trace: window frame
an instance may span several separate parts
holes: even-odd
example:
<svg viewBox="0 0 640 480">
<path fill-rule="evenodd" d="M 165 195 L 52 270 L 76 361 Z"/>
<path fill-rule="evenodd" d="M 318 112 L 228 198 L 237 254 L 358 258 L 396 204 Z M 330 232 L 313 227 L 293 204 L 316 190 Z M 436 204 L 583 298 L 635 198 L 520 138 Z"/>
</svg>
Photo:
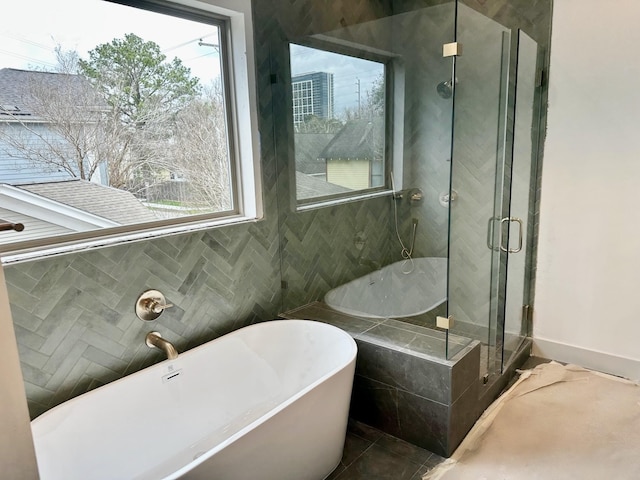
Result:
<svg viewBox="0 0 640 480">
<path fill-rule="evenodd" d="M 228 211 L 194 215 L 177 218 L 105 228 L 11 243 L 0 244 L 0 259 L 3 265 L 45 257 L 172 235 L 205 230 L 232 224 L 258 221 L 264 217 L 263 207 L 257 109 L 255 59 L 251 0 L 102 0 L 109 2 L 219 26 L 221 41 L 220 52 L 223 74 L 223 87 L 225 102 L 233 209 Z"/>
<path fill-rule="evenodd" d="M 291 189 L 290 195 L 292 210 L 298 212 L 333 206 L 393 194 L 391 176 L 402 171 L 401 159 L 403 130 L 402 126 L 396 127 L 393 120 L 398 117 L 399 109 L 404 102 L 398 95 L 396 87 L 398 79 L 403 83 L 404 77 L 402 64 L 398 55 L 374 49 L 363 45 L 339 43 L 323 35 L 293 40 L 287 43 L 287 53 L 289 69 L 291 73 L 291 44 L 375 62 L 383 65 L 384 69 L 385 95 L 384 124 L 384 182 L 382 186 L 367 188 L 344 193 L 326 195 L 305 199 L 297 199 L 295 147 L 292 147 L 293 156 L 289 164 L 289 174 Z M 290 74 L 287 83 L 289 95 L 288 116 L 287 121 L 294 136 L 295 126 L 293 107 L 293 87 Z"/>
</svg>

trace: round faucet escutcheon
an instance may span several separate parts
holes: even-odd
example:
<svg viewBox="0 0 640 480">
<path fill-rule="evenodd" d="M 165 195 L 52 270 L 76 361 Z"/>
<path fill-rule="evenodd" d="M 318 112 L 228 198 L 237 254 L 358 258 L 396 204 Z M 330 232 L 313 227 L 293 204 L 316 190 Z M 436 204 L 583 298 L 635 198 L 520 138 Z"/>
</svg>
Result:
<svg viewBox="0 0 640 480">
<path fill-rule="evenodd" d="M 159 317 L 165 309 L 172 307 L 173 305 L 166 302 L 165 296 L 159 291 L 151 289 L 143 292 L 136 301 L 135 308 L 136 315 L 143 321 L 152 321 Z"/>
</svg>

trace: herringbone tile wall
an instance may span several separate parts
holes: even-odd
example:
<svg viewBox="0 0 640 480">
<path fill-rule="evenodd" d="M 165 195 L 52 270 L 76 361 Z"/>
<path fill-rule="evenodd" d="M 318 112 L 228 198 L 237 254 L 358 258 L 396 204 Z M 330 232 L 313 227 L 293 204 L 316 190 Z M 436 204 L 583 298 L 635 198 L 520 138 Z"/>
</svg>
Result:
<svg viewBox="0 0 640 480">
<path fill-rule="evenodd" d="M 286 286 L 283 292 L 283 308 L 287 310 L 322 298 L 328 290 L 371 271 L 371 267 L 362 264 L 373 261 L 383 264 L 391 262 L 392 231 L 390 198 L 380 198 L 301 212 L 296 211 L 292 167 L 294 155 L 290 84 L 282 79 L 290 78 L 288 42 L 304 42 L 309 36 L 327 33 L 362 25 L 365 37 L 357 39 L 370 45 L 386 38 L 388 34 L 374 27 L 376 21 L 391 14 L 390 2 L 359 1 L 315 2 L 305 1 L 283 2 L 256 2 L 256 16 L 270 19 L 269 27 L 262 30 L 261 43 L 269 45 L 271 56 L 271 69 L 277 80 L 272 86 L 275 126 L 274 135 L 277 154 L 279 231 L 281 242 L 281 256 L 282 278 Z M 365 239 L 364 249 L 358 250 L 355 245 L 357 236 Z M 322 7 L 310 13 L 309 5 L 322 3 Z"/>
<path fill-rule="evenodd" d="M 403 55 L 406 64 L 413 67 L 406 72 L 408 97 L 405 116 L 405 149 L 409 161 L 405 161 L 403 185 L 407 188 L 419 187 L 423 191 L 424 199 L 420 204 L 411 205 L 404 202 L 402 212 L 403 221 L 400 229 L 405 244 L 409 246 L 412 221 L 415 217 L 418 221 L 414 253 L 416 257 L 434 256 L 446 257 L 448 252 L 448 234 L 449 208 L 440 204 L 440 196 L 448 193 L 450 180 L 453 100 L 442 98 L 437 92 L 437 84 L 451 80 L 452 58 L 442 58 L 442 45 L 454 41 L 455 13 L 455 3 L 449 2 L 403 14 L 407 21 L 396 30 L 397 42 L 404 47 Z"/>
<path fill-rule="evenodd" d="M 53 406 L 88 390 L 131 373 L 160 360 L 162 355 L 143 344 L 146 333 L 154 329 L 174 343 L 180 352 L 253 322 L 275 318 L 280 308 L 277 235 L 273 223 L 264 222 L 260 224 L 130 244 L 11 266 L 6 271 L 11 306 L 31 415 L 35 416 Z M 148 287 L 161 290 L 173 306 L 152 322 L 143 322 L 135 315 L 133 307 L 137 296 Z"/>
</svg>

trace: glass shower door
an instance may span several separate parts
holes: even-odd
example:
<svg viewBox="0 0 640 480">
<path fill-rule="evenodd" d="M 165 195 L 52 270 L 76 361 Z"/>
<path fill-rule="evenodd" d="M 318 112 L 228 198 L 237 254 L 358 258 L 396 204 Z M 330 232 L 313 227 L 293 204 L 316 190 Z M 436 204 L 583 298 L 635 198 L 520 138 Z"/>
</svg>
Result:
<svg viewBox="0 0 640 480">
<path fill-rule="evenodd" d="M 507 277 L 505 303 L 503 367 L 509 364 L 528 334 L 530 283 L 531 254 L 535 190 L 537 146 L 538 142 L 535 120 L 538 116 L 537 75 L 538 44 L 525 33 L 519 30 L 518 35 L 515 112 L 514 126 L 513 151 L 509 185 L 510 191 L 510 218 L 515 220 L 509 222 L 509 251 L 507 261 Z"/>
<path fill-rule="evenodd" d="M 528 332 L 528 310 L 522 307 L 528 303 L 531 245 L 530 237 L 535 183 L 536 127 L 533 120 L 537 118 L 536 95 L 537 44 L 520 30 L 516 33 L 460 2 L 458 8 L 456 39 L 462 46 L 462 54 L 455 58 L 455 78 L 451 191 L 450 224 L 449 313 L 453 318 L 452 332 L 481 342 L 481 376 L 488 377 L 501 371 L 517 352 Z"/>
<path fill-rule="evenodd" d="M 449 313 L 453 318 L 452 333 L 481 341 L 481 376 L 499 372 L 501 365 L 499 353 L 502 349 L 502 324 L 506 278 L 507 254 L 501 246 L 508 245 L 508 229 L 502 219 L 508 216 L 508 189 L 505 189 L 506 169 L 510 159 L 507 130 L 510 83 L 511 30 L 458 1 L 456 41 L 462 44 L 462 54 L 455 58 L 455 84 L 451 184 L 450 220 L 449 233 Z"/>
</svg>

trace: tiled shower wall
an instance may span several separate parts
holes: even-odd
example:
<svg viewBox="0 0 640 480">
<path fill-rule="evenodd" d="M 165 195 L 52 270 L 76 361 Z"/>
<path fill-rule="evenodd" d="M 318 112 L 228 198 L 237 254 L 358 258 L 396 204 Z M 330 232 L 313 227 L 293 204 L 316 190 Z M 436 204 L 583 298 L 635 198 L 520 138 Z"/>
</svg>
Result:
<svg viewBox="0 0 640 480">
<path fill-rule="evenodd" d="M 330 13 L 299 21 L 297 11 L 277 6 L 275 12 L 281 23 L 271 31 L 270 40 L 274 72 L 286 72 L 286 43 L 318 34 L 394 54 L 401 59 L 404 81 L 400 110 L 404 118 L 401 154 L 402 178 L 396 178 L 396 185 L 406 189 L 420 187 L 426 198 L 414 206 L 406 199 L 395 201 L 388 197 L 340 207 L 341 211 L 350 211 L 349 221 L 337 224 L 331 208 L 303 213 L 293 213 L 289 164 L 283 161 L 286 157 L 278 156 L 278 197 L 281 222 L 283 275 L 288 287 L 284 296 L 284 306 L 290 309 L 321 298 L 320 294 L 351 279 L 368 273 L 372 268 L 363 264 L 374 262 L 384 265 L 400 260 L 402 247 L 398 241 L 395 228 L 395 207 L 399 218 L 398 232 L 405 246 L 411 246 L 412 218 L 419 220 L 413 256 L 447 256 L 448 209 L 439 204 L 438 196 L 448 190 L 449 182 L 452 102 L 441 99 L 436 92 L 436 85 L 451 75 L 451 59 L 442 59 L 442 44 L 453 40 L 455 3 L 447 0 L 397 0 L 385 2 L 375 2 L 376 8 L 362 9 L 363 2 L 349 3 L 347 8 L 339 2 L 328 2 L 324 7 Z M 276 136 L 276 145 L 285 148 L 293 144 L 290 124 L 280 124 Z M 365 248 L 358 250 L 354 247 L 356 234 L 366 238 Z M 286 85 L 279 82 L 273 89 L 286 97 Z M 288 118 L 292 114 L 287 109 L 273 116 L 279 120 Z M 312 269 L 300 269 L 299 264 L 313 264 Z M 308 233 L 301 225 L 312 225 Z M 282 106 L 288 106 L 287 102 L 277 102 Z"/>
<path fill-rule="evenodd" d="M 270 49 L 271 73 L 275 75 L 272 90 L 274 97 L 274 136 L 278 153 L 276 162 L 277 166 L 279 228 L 282 248 L 283 311 L 321 299 L 328 290 L 371 271 L 371 260 L 383 265 L 391 261 L 392 232 L 391 227 L 391 200 L 386 197 L 300 212 L 296 210 L 292 168 L 294 134 L 291 120 L 290 87 L 286 79 L 290 78 L 288 42 L 304 42 L 307 36 L 341 30 L 356 25 L 368 25 L 390 14 L 390 1 L 348 1 L 324 2 L 309 0 L 292 2 L 255 2 L 256 18 L 270 18 L 269 23 L 261 31 L 259 41 Z M 379 34 L 386 36 L 389 32 L 367 31 L 367 39 L 371 40 Z M 356 238 L 364 240 L 364 248 L 356 248 Z"/>
<path fill-rule="evenodd" d="M 440 204 L 440 197 L 448 193 L 450 180 L 453 100 L 440 97 L 437 92 L 437 84 L 450 80 L 452 71 L 452 59 L 442 57 L 442 45 L 455 40 L 455 4 L 451 2 L 440 2 L 415 10 L 399 14 L 406 19 L 395 31 L 394 41 L 403 47 L 402 55 L 407 66 L 406 76 L 408 96 L 405 115 L 405 138 L 404 147 L 407 154 L 402 184 L 406 188 L 420 187 L 425 197 L 419 204 L 412 204 L 405 201 L 398 203 L 402 206 L 400 231 L 405 244 L 409 245 L 413 219 L 418 219 L 415 243 L 414 256 L 419 257 L 431 256 L 446 257 L 448 250 L 448 228 L 449 214 L 448 207 Z"/>
</svg>

